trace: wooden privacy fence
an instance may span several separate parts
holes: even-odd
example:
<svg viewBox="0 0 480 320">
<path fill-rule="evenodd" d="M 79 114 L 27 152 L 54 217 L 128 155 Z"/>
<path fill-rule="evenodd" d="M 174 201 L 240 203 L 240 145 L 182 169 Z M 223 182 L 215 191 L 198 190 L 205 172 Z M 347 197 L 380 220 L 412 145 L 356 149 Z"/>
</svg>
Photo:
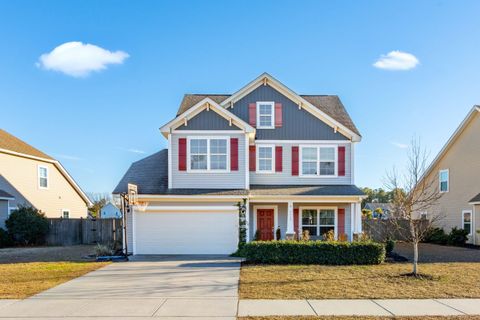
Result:
<svg viewBox="0 0 480 320">
<path fill-rule="evenodd" d="M 67 245 L 90 244 L 94 244 L 98 243 L 103 244 L 112 244 L 117 241 L 122 241 L 122 219 L 74 219 L 48 218 L 49 226 L 49 231 L 46 237 L 46 245 Z"/>
<path fill-rule="evenodd" d="M 406 241 L 405 235 L 409 236 L 409 221 L 404 219 L 395 219 L 397 220 L 389 219 L 364 219 L 362 223 L 363 228 L 363 232 L 369 236 L 372 240 L 383 242 L 388 238 L 395 240 Z M 428 227 L 429 221 L 425 220 L 424 222 L 420 220 L 420 223 L 425 223 L 424 227 Z"/>
</svg>

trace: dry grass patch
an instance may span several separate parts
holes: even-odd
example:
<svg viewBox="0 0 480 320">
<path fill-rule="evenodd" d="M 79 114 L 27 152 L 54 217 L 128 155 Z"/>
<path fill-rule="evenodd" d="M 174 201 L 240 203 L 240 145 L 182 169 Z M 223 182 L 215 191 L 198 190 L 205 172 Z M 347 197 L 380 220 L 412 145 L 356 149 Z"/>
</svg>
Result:
<svg viewBox="0 0 480 320">
<path fill-rule="evenodd" d="M 22 263 L 0 264 L 0 299 L 22 299 L 48 289 L 102 267 L 109 263 L 83 262 L 33 262 L 31 263 Z"/>
<path fill-rule="evenodd" d="M 428 316 L 406 317 L 373 317 L 375 316 L 367 317 L 343 316 L 336 317 L 328 316 L 300 316 L 296 317 L 288 316 L 284 317 L 280 316 L 273 316 L 271 317 L 241 317 L 237 319 L 242 320 L 331 320 L 329 319 L 338 320 L 401 320 L 443 320 L 447 319 L 452 320 L 480 320 L 480 316 L 447 316 L 443 317 L 439 316 Z"/>
<path fill-rule="evenodd" d="M 432 280 L 411 278 L 402 275 L 411 271 L 411 264 L 385 264 L 370 266 L 336 266 L 302 265 L 243 265 L 241 271 L 239 295 L 243 299 L 349 299 L 368 298 L 373 299 L 390 298 L 480 298 L 480 263 L 442 263 L 422 264 L 418 267 L 421 273 L 433 276 Z"/>
</svg>

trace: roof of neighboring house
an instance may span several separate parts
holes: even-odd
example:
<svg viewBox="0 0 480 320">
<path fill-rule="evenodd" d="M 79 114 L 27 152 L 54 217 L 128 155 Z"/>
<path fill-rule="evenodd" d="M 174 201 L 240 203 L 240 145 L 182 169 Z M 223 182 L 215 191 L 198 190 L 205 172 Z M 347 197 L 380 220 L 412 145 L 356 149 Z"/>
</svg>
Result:
<svg viewBox="0 0 480 320">
<path fill-rule="evenodd" d="M 54 159 L 41 151 L 28 144 L 14 136 L 2 129 L 0 129 L 0 149 L 5 149 L 17 153 L 23 154 L 46 159 L 50 160 L 54 160 Z"/>
<path fill-rule="evenodd" d="M 23 141 L 14 136 L 2 129 L 0 129 L 0 152 L 16 156 L 52 163 L 60 172 L 66 179 L 88 206 L 92 205 L 91 201 L 76 182 L 61 164 L 60 162 L 51 157 L 46 154 Z"/>
<path fill-rule="evenodd" d="M 371 203 L 367 203 L 365 204 L 365 208 L 366 208 L 373 211 L 379 208 L 381 208 L 383 211 L 388 210 L 390 211 L 392 206 L 391 205 L 390 203 L 381 203 L 373 202 Z"/>
<path fill-rule="evenodd" d="M 15 197 L 7 192 L 3 190 L 0 189 L 0 198 L 9 198 L 14 199 Z"/>
<path fill-rule="evenodd" d="M 334 95 L 299 95 L 304 99 L 320 110 L 322 111 L 354 132 L 359 135 L 360 134 L 338 96 Z M 183 113 L 196 104 L 205 98 L 209 98 L 220 104 L 222 102 L 231 96 L 230 94 L 185 94 L 183 99 L 177 112 L 177 116 Z"/>
<path fill-rule="evenodd" d="M 236 196 L 251 195 L 295 195 L 300 196 L 304 195 L 311 196 L 363 196 L 364 194 L 360 189 L 353 185 L 329 185 L 317 186 L 307 185 L 302 186 L 280 185 L 251 185 L 250 190 L 240 189 L 199 189 L 195 188 L 185 189 L 168 189 L 168 152 L 166 148 L 156 153 L 138 161 L 133 163 L 122 178 L 114 190 L 113 194 L 126 193 L 128 183 L 132 183 L 138 185 L 138 194 L 175 195 L 232 195 Z"/>
<path fill-rule="evenodd" d="M 473 203 L 480 202 L 480 193 L 478 194 L 469 201 L 469 203 Z"/>
</svg>

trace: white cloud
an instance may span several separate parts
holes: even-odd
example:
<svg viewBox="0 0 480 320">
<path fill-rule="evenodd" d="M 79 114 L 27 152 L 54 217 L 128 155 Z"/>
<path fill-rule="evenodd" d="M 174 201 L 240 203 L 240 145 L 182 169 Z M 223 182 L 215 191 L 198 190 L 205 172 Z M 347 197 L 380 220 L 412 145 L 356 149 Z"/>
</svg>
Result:
<svg viewBox="0 0 480 320">
<path fill-rule="evenodd" d="M 392 51 L 385 55 L 381 55 L 379 59 L 373 64 L 373 66 L 380 69 L 396 71 L 399 70 L 409 70 L 415 68 L 419 64 L 419 60 L 412 54 L 406 52 L 398 51 Z"/>
<path fill-rule="evenodd" d="M 88 76 L 91 72 L 105 70 L 109 64 L 122 64 L 129 56 L 126 52 L 120 51 L 113 52 L 91 44 L 85 44 L 81 42 L 66 42 L 56 47 L 50 52 L 41 55 L 36 65 L 47 70 L 58 71 L 74 77 L 83 77 Z"/>
<path fill-rule="evenodd" d="M 81 160 L 82 160 L 81 158 L 76 156 L 63 154 L 56 154 L 56 157 L 63 159 L 76 161 Z"/>
<path fill-rule="evenodd" d="M 389 142 L 394 146 L 402 149 L 407 149 L 409 147 L 408 144 L 401 143 L 393 141 Z"/>
<path fill-rule="evenodd" d="M 145 151 L 131 148 L 132 149 L 126 149 L 126 151 L 133 153 L 141 154 L 145 154 L 146 153 Z"/>
</svg>

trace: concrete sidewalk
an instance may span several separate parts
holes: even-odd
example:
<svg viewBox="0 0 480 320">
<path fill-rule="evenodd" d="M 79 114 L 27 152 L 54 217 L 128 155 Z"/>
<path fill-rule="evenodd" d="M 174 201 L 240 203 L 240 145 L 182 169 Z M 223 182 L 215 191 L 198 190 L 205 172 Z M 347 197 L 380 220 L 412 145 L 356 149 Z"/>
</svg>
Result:
<svg viewBox="0 0 480 320">
<path fill-rule="evenodd" d="M 35 319 L 63 318 L 68 319 L 105 319 L 113 317 L 124 319 L 151 319 L 152 317 L 162 319 L 205 319 L 232 320 L 239 316 L 310 315 L 335 316 L 419 316 L 434 315 L 443 316 L 466 315 L 480 315 L 480 299 L 431 299 L 409 300 L 291 300 L 238 300 L 234 298 L 175 298 L 91 299 L 52 299 L 32 298 L 24 300 L 0 300 L 0 319 L 18 319 L 22 318 Z"/>
</svg>

